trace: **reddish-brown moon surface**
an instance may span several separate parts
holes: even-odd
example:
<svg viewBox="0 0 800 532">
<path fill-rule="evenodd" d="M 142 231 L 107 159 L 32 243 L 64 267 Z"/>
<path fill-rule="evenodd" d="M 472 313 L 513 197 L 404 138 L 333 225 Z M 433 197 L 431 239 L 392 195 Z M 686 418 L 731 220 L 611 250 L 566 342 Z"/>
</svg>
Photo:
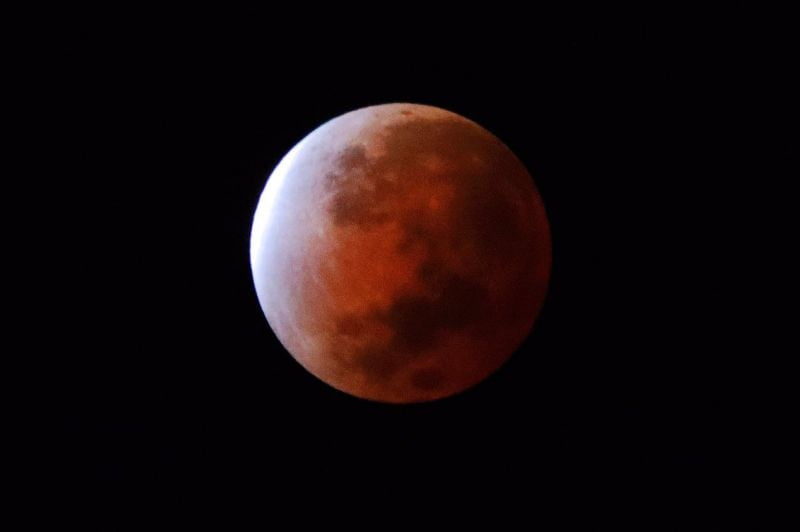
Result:
<svg viewBox="0 0 800 532">
<path fill-rule="evenodd" d="M 258 204 L 252 228 L 250 258 L 257 296 L 268 321 L 281 343 L 304 368 L 329 385 L 360 398 L 393 403 L 421 402 L 447 397 L 475 385 L 500 367 L 528 335 L 543 303 L 549 279 L 551 254 L 549 226 L 542 201 L 528 172 L 511 151 L 492 134 L 467 118 L 439 108 L 412 104 L 389 104 L 363 108 L 340 116 L 318 127 L 289 151 L 270 176 Z"/>
</svg>

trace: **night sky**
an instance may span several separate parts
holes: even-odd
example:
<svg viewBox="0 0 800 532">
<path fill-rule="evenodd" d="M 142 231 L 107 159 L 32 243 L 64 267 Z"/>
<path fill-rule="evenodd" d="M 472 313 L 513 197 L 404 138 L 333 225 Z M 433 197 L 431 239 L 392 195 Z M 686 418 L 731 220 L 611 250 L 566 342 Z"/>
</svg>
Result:
<svg viewBox="0 0 800 532">
<path fill-rule="evenodd" d="M 344 25 L 327 13 L 315 13 L 313 22 L 268 12 L 115 15 L 71 29 L 50 54 L 48 105 L 61 173 L 44 198 L 62 212 L 53 256 L 58 257 L 59 345 L 70 346 L 44 357 L 57 385 L 52 386 L 54 490 L 106 503 L 154 498 L 172 504 L 227 500 L 267 511 L 284 500 L 346 499 L 350 513 L 368 502 L 395 511 L 454 499 L 462 511 L 492 500 L 511 509 L 609 493 L 613 486 L 667 485 L 698 501 L 738 463 L 730 443 L 747 412 L 747 384 L 738 379 L 747 363 L 719 340 L 730 335 L 742 291 L 741 276 L 726 267 L 731 256 L 747 261 L 755 248 L 741 249 L 741 237 L 749 234 L 730 185 L 751 161 L 738 134 L 750 120 L 739 66 L 750 59 L 745 35 L 733 29 L 709 32 L 708 22 L 686 22 L 679 29 L 648 16 L 587 13 L 559 17 L 557 23 L 518 13 L 402 13 Z M 553 270 L 548 297 L 534 330 L 507 365 L 473 390 L 436 403 L 396 406 L 361 401 L 328 387 L 303 370 L 280 345 L 261 312 L 251 280 L 248 251 L 251 219 L 265 180 L 285 152 L 319 124 L 351 109 L 388 102 L 414 102 L 444 107 L 474 120 L 502 139 L 528 167 L 546 204 L 553 234 Z"/>
</svg>

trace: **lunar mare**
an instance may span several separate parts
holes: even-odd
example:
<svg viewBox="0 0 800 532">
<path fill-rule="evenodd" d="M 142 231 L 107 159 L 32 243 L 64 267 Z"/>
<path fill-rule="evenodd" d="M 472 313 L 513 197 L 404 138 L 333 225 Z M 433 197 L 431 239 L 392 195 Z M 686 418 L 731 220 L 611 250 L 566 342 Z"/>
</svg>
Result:
<svg viewBox="0 0 800 532">
<path fill-rule="evenodd" d="M 471 387 L 501 367 L 528 334 L 543 303 L 549 279 L 551 256 L 549 225 L 540 197 L 526 168 L 502 142 L 474 122 L 443 109 L 415 104 L 388 104 L 359 109 L 326 122 L 293 147 L 270 176 L 257 207 L 252 228 L 250 258 L 256 292 L 266 318 L 284 347 L 311 373 L 337 389 L 361 398 L 394 403 L 422 402 L 446 397 Z"/>
</svg>

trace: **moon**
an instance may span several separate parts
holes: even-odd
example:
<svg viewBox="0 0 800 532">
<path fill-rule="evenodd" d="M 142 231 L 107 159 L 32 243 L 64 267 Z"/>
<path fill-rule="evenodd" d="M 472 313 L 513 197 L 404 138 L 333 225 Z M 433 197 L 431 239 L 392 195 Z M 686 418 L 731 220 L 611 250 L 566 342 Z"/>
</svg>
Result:
<svg viewBox="0 0 800 532">
<path fill-rule="evenodd" d="M 402 103 L 366 107 L 336 117 L 311 132 L 285 155 L 267 181 L 254 215 L 249 257 L 257 296 L 267 320 L 282 345 L 308 371 L 332 387 L 362 399 L 391 403 L 412 403 L 436 400 L 467 390 L 493 373 L 512 355 L 531 330 L 545 298 L 551 269 L 551 245 L 549 224 L 542 200 L 528 171 L 507 146 L 480 125 L 452 112 L 431 106 Z"/>
</svg>

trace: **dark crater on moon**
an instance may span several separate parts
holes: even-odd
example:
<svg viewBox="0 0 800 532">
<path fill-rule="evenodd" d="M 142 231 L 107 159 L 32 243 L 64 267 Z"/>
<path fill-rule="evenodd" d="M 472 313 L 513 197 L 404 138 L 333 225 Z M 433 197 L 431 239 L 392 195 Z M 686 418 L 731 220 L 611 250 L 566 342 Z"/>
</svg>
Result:
<svg viewBox="0 0 800 532">
<path fill-rule="evenodd" d="M 435 348 L 445 334 L 487 324 L 490 317 L 484 304 L 487 296 L 485 288 L 478 282 L 459 276 L 442 268 L 440 263 L 431 262 L 421 267 L 419 276 L 430 293 L 420 296 L 401 296 L 395 299 L 388 309 L 376 309 L 371 312 L 339 318 L 336 330 L 341 334 L 354 336 L 363 331 L 368 323 L 381 323 L 393 332 L 388 345 L 370 345 L 354 353 L 348 353 L 346 358 L 358 368 L 372 376 L 388 379 L 409 361 L 417 358 L 427 350 Z"/>
</svg>

